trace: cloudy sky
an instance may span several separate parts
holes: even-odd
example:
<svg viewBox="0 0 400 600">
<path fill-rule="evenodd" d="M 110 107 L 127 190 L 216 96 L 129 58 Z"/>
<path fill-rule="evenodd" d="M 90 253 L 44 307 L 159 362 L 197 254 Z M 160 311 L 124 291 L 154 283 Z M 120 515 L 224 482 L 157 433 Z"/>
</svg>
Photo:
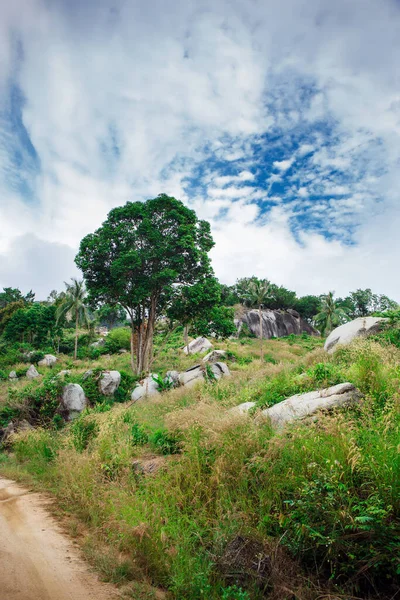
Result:
<svg viewBox="0 0 400 600">
<path fill-rule="evenodd" d="M 254 274 L 296 290 L 300 294 L 334 291 L 341 295 L 363 286 L 400 300 L 398 268 L 400 253 L 400 1 L 394 0 L 158 0 L 15 0 L 0 5 L 0 286 L 18 286 L 24 291 L 33 288 L 41 299 L 76 273 L 73 261 L 80 239 L 101 224 L 110 209 L 131 200 L 142 200 L 164 192 L 179 198 L 211 222 L 214 238 L 213 262 L 217 276 L 225 283 Z"/>
</svg>

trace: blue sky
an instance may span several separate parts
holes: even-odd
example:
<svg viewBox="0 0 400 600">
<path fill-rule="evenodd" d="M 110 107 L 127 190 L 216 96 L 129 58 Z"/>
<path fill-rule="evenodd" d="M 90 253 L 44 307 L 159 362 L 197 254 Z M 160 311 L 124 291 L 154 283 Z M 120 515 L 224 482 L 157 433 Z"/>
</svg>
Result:
<svg viewBox="0 0 400 600">
<path fill-rule="evenodd" d="M 76 273 L 73 261 L 80 239 L 99 225 L 113 206 L 154 196 L 161 192 L 177 196 L 211 222 L 214 238 L 213 262 L 218 278 L 232 284 L 236 278 L 256 274 L 305 294 L 334 290 L 340 294 L 365 286 L 400 300 L 400 283 L 396 274 L 399 255 L 400 125 L 400 4 L 394 0 L 337 0 L 283 0 L 279 3 L 257 0 L 153 0 L 147 4 L 137 1 L 17 0 L 0 8 L 0 276 L 0 284 L 35 289 L 42 298 Z"/>
</svg>

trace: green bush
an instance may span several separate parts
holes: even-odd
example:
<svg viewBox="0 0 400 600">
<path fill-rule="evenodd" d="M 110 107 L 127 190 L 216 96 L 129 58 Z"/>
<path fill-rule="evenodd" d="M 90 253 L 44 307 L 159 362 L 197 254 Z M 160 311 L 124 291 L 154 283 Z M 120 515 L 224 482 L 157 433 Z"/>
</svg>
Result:
<svg viewBox="0 0 400 600">
<path fill-rule="evenodd" d="M 149 437 L 149 441 L 155 450 L 159 451 L 162 455 L 176 454 L 181 451 L 180 440 L 175 436 L 166 430 L 161 428 L 154 431 Z"/>
<path fill-rule="evenodd" d="M 141 446 L 145 445 L 148 441 L 149 438 L 147 433 L 144 427 L 143 426 L 136 423 L 134 423 L 131 428 L 132 444 L 135 446 Z"/>
<path fill-rule="evenodd" d="M 340 464 L 332 463 L 329 472 L 314 465 L 315 472 L 302 486 L 293 499 L 286 501 L 287 512 L 282 523 L 283 543 L 310 568 L 317 566 L 321 572 L 338 581 L 365 574 L 368 578 L 375 577 L 388 581 L 395 581 L 397 569 L 399 568 L 400 544 L 398 525 L 393 518 L 393 507 L 385 503 L 378 493 L 363 493 L 363 487 L 354 488 L 347 479 Z"/>
<path fill-rule="evenodd" d="M 87 447 L 90 441 L 98 435 L 99 431 L 99 426 L 97 422 L 92 418 L 88 415 L 83 415 L 76 419 L 73 423 L 71 427 L 72 436 L 73 442 L 75 449 L 79 452 L 83 452 Z"/>
<path fill-rule="evenodd" d="M 316 363 L 312 368 L 308 369 L 306 373 L 308 377 L 312 379 L 314 383 L 320 387 L 326 387 L 335 385 L 344 382 L 345 378 L 337 366 L 330 363 Z"/>
<path fill-rule="evenodd" d="M 104 347 L 108 353 L 117 353 L 121 349 L 130 350 L 131 328 L 119 327 L 111 330 L 105 339 L 105 343 Z"/>
</svg>

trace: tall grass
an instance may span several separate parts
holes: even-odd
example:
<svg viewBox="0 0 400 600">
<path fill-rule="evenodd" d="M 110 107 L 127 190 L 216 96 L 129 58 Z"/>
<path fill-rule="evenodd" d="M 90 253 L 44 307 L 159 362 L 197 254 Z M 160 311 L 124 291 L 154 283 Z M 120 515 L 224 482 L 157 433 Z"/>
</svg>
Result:
<svg viewBox="0 0 400 600">
<path fill-rule="evenodd" d="M 164 589 L 172 599 L 199 599 L 318 598 L 323 593 L 362 598 L 394 595 L 399 584 L 400 456 L 399 378 L 400 374 L 400 352 L 366 339 L 337 352 L 331 359 L 317 350 L 298 361 L 239 365 L 232 379 L 187 390 L 174 390 L 153 401 L 131 406 L 117 405 L 107 413 L 89 412 L 59 433 L 40 429 L 15 436 L 12 453 L 2 459 L 1 471 L 26 473 L 57 496 L 60 505 L 85 523 L 90 532 L 90 554 L 96 547 L 115 551 L 121 568 L 110 570 L 106 559 L 102 571 L 113 581 L 139 580 Z M 291 393 L 332 385 L 340 380 L 355 382 L 365 396 L 362 406 L 319 416 L 318 421 L 294 426 L 277 435 L 267 423 L 244 416 L 234 416 L 226 409 L 243 401 L 254 400 L 262 406 L 278 401 Z M 242 548 L 258 548 L 251 556 L 228 553 L 237 540 L 243 541 Z M 279 342 L 276 355 L 288 352 L 293 360 L 293 355 Z M 157 466 L 146 472 L 149 463 Z M 274 341 L 268 351 L 273 353 Z"/>
</svg>

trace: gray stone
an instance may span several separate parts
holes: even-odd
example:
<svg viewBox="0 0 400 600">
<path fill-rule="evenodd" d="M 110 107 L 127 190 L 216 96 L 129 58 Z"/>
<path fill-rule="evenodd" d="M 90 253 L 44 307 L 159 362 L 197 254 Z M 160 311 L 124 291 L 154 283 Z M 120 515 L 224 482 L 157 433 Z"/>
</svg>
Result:
<svg viewBox="0 0 400 600">
<path fill-rule="evenodd" d="M 53 355 L 49 354 L 46 354 L 42 360 L 38 363 L 39 366 L 43 366 L 52 367 L 57 362 L 57 358 Z"/>
<path fill-rule="evenodd" d="M 61 370 L 57 375 L 60 377 L 62 377 L 70 374 L 72 372 L 69 370 Z"/>
<path fill-rule="evenodd" d="M 150 374 L 148 377 L 141 381 L 140 385 L 137 386 L 133 391 L 131 395 L 131 401 L 137 401 L 145 398 L 151 396 L 159 395 L 159 391 L 157 382 L 152 377 L 156 374 Z"/>
<path fill-rule="evenodd" d="M 339 345 L 347 345 L 355 339 L 359 337 L 365 337 L 377 333 L 383 326 L 387 319 L 379 317 L 361 317 L 348 322 L 338 327 L 331 332 L 326 341 L 324 347 L 325 351 L 329 353 L 333 353 Z"/>
<path fill-rule="evenodd" d="M 83 374 L 82 379 L 84 381 L 85 381 L 93 375 L 93 371 L 94 370 L 90 369 Z"/>
<path fill-rule="evenodd" d="M 61 405 L 63 409 L 67 412 L 67 420 L 71 420 L 75 418 L 86 408 L 87 404 L 87 400 L 85 396 L 84 391 L 80 385 L 75 383 L 70 383 L 65 386 L 63 390 L 62 400 Z"/>
<path fill-rule="evenodd" d="M 5 429 L 0 429 L 0 442 L 4 444 L 8 439 L 11 436 L 15 433 L 15 430 L 13 422 L 10 422 Z"/>
<path fill-rule="evenodd" d="M 226 351 L 222 350 L 213 350 L 205 356 L 203 358 L 203 362 L 209 362 L 211 363 L 220 361 L 220 360 L 226 356 Z"/>
<path fill-rule="evenodd" d="M 262 337 L 268 339 L 275 337 L 284 337 L 291 334 L 298 335 L 304 332 L 310 335 L 318 335 L 318 332 L 310 325 L 292 308 L 286 311 L 280 310 L 262 310 Z M 243 311 L 239 318 L 234 320 L 239 332 L 244 324 L 246 324 L 252 334 L 258 337 L 260 336 L 260 324 L 259 311 L 254 309 L 252 310 Z"/>
<path fill-rule="evenodd" d="M 93 348 L 97 348 L 102 347 L 105 345 L 105 340 L 106 339 L 102 338 L 94 342 L 89 345 Z"/>
<path fill-rule="evenodd" d="M 34 379 L 40 376 L 40 375 L 34 365 L 31 365 L 27 371 L 26 373 L 26 377 L 30 379 Z"/>
<path fill-rule="evenodd" d="M 34 427 L 25 419 L 24 419 L 20 421 L 17 426 L 18 431 L 26 431 L 34 429 Z"/>
<path fill-rule="evenodd" d="M 201 381 L 204 381 L 204 369 L 201 365 L 197 365 L 192 367 L 184 372 L 180 373 L 179 377 L 179 381 L 181 385 L 187 386 L 191 386 Z"/>
<path fill-rule="evenodd" d="M 247 414 L 250 410 L 256 406 L 256 402 L 250 402 L 250 401 L 241 404 L 232 408 L 229 412 L 233 414 Z"/>
<path fill-rule="evenodd" d="M 126 349 L 122 348 L 118 350 L 119 354 L 125 354 L 129 352 L 126 350 Z"/>
<path fill-rule="evenodd" d="M 184 347 L 183 350 L 186 354 L 193 354 L 206 352 L 206 351 L 211 349 L 212 345 L 208 339 L 204 337 L 199 337 L 189 343 L 189 353 L 187 346 Z"/>
<path fill-rule="evenodd" d="M 115 370 L 109 371 L 104 371 L 101 376 L 99 380 L 99 389 L 101 393 L 107 396 L 111 396 L 118 389 L 121 379 L 121 374 Z"/>
<path fill-rule="evenodd" d="M 212 371 L 216 379 L 218 380 L 225 376 L 230 376 L 231 374 L 226 364 L 221 362 L 217 362 L 210 365 Z"/>
<path fill-rule="evenodd" d="M 11 371 L 9 374 L 9 378 L 10 380 L 14 380 L 18 379 L 16 372 L 17 371 Z"/>
<path fill-rule="evenodd" d="M 273 427 L 279 429 L 283 427 L 288 423 L 308 417 L 320 410 L 325 410 L 357 403 L 361 399 L 361 394 L 357 388 L 351 383 L 342 383 L 323 390 L 315 391 L 303 394 L 297 394 L 263 411 L 262 414 L 269 419 Z"/>
</svg>

